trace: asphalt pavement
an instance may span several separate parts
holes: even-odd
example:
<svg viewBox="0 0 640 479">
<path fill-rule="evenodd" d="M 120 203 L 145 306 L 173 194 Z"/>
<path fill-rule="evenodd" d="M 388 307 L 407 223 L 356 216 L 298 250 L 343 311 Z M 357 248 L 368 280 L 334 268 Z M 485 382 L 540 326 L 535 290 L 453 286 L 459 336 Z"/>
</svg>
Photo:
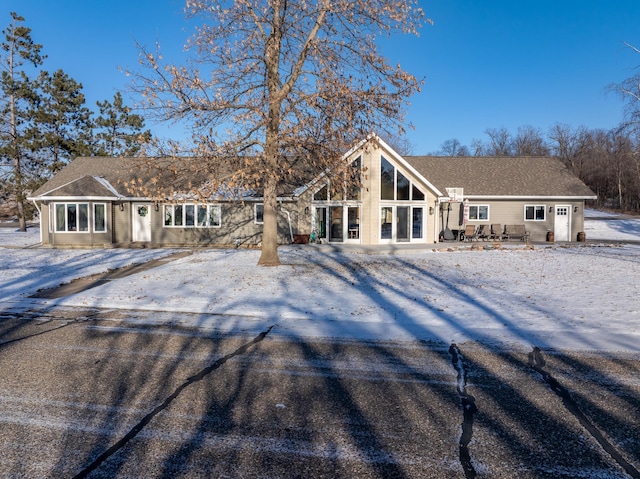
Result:
<svg viewBox="0 0 640 479">
<path fill-rule="evenodd" d="M 0 312 L 0 478 L 226 478 L 511 478 L 640 477 L 640 361 L 635 355 L 556 351 L 490 350 L 476 343 L 454 345 L 420 342 L 380 342 L 286 339 L 269 327 L 257 335 L 225 335 L 172 326 L 137 327 L 121 319 L 127 312 L 53 309 L 20 313 Z"/>
</svg>

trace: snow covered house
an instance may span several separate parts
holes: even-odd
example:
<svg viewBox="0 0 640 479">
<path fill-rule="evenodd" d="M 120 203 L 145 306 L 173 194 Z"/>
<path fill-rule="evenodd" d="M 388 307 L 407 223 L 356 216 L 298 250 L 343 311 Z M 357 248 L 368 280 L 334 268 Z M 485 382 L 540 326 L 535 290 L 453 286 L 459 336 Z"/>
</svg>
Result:
<svg viewBox="0 0 640 479">
<path fill-rule="evenodd" d="M 576 241 L 584 229 L 584 201 L 597 198 L 594 193 L 558 160 L 546 157 L 457 157 L 401 156 L 377 136 L 371 135 L 345 154 L 344 158 L 361 176 L 361 187 L 348 189 L 332 187 L 328 175 L 320 175 L 305 184 L 291 185 L 279 192 L 279 242 L 284 244 L 305 239 L 310 235 L 328 243 L 375 244 L 432 243 L 459 238 L 466 225 L 484 225 L 488 233 L 491 225 L 523 225 L 530 241 L 546 241 L 552 231 L 556 241 Z M 39 210 L 43 244 L 62 247 L 123 246 L 151 247 L 225 245 L 253 245 L 261 243 L 263 201 L 258 194 L 220 195 L 218 191 L 207 198 L 174 197 L 168 202 L 129 193 L 132 180 L 147 181 L 137 168 L 140 159 L 83 157 L 74 160 L 29 197 Z M 174 184 L 175 191 L 188 190 L 187 185 Z M 191 178 L 188 183 L 195 184 L 205 179 Z"/>
</svg>

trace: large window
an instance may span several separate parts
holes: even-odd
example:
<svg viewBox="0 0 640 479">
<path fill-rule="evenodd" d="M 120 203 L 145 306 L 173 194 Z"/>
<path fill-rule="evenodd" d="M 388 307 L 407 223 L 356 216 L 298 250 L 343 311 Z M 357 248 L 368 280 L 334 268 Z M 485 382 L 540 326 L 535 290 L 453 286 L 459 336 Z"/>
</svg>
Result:
<svg viewBox="0 0 640 479">
<path fill-rule="evenodd" d="M 546 217 L 546 205 L 525 205 L 524 210 L 525 208 L 525 221 L 545 221 Z"/>
<path fill-rule="evenodd" d="M 489 221 L 489 205 L 469 205 L 469 220 L 485 221 Z"/>
<path fill-rule="evenodd" d="M 106 205 L 103 203 L 95 203 L 93 210 L 94 214 L 93 219 L 93 228 L 94 232 L 106 232 Z"/>
<path fill-rule="evenodd" d="M 89 203 L 57 203 L 55 206 L 55 232 L 89 232 Z"/>
<path fill-rule="evenodd" d="M 380 187 L 380 200 L 414 201 L 424 201 L 425 197 L 424 193 L 417 187 L 402 173 L 398 170 L 385 158 L 381 156 Z"/>
<path fill-rule="evenodd" d="M 164 227 L 186 227 L 190 228 L 197 227 L 220 227 L 221 223 L 221 206 L 218 204 L 177 204 L 173 205 L 164 205 Z"/>
</svg>

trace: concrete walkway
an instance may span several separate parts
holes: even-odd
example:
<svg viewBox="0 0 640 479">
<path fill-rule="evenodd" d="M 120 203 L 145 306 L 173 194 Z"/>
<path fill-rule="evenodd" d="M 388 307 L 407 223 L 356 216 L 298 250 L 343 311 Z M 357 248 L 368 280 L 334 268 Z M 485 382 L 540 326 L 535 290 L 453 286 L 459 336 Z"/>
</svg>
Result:
<svg viewBox="0 0 640 479">
<path fill-rule="evenodd" d="M 187 256 L 192 254 L 193 250 L 185 250 L 165 257 L 152 260 L 144 263 L 136 264 L 120 268 L 110 271 L 77 279 L 69 283 L 61 285 L 57 287 L 40 291 L 30 297 L 34 298 L 49 299 L 61 298 L 87 290 L 101 285 L 113 280 L 118 279 L 151 269 Z"/>
</svg>

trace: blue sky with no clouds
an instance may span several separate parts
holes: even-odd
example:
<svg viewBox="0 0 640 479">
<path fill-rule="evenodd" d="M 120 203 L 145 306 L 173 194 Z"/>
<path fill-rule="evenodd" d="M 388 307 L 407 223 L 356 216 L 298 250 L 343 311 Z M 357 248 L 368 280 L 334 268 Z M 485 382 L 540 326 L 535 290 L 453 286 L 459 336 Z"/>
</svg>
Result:
<svg viewBox="0 0 640 479">
<path fill-rule="evenodd" d="M 607 92 L 607 86 L 634 75 L 640 65 L 640 55 L 625 47 L 626 42 L 640 47 L 640 0 L 433 0 L 420 3 L 434 24 L 423 27 L 420 38 L 400 37 L 384 41 L 382 48 L 393 64 L 399 62 L 406 69 L 425 80 L 423 91 L 412 99 L 407 119 L 416 127 L 408 133 L 416 155 L 437 151 L 445 140 L 455 138 L 468 146 L 474 138 L 486 141 L 485 129 L 504 127 L 515 134 L 519 126 L 530 125 L 545 131 L 556 123 L 593 128 L 612 128 L 622 121 L 622 101 L 615 95 Z M 15 11 L 24 17 L 35 41 L 43 44 L 47 58 L 44 68 L 51 71 L 60 68 L 82 84 L 90 107 L 97 101 L 112 98 L 115 91 L 126 87 L 128 79 L 117 67 L 135 67 L 137 59 L 136 41 L 151 47 L 158 39 L 167 57 L 178 55 L 190 32 L 182 13 L 183 0 L 0 0 L 3 6 L 0 24 L 4 29 L 10 22 L 9 11 Z M 180 136 L 179 130 L 147 124 L 160 135 Z"/>
</svg>

